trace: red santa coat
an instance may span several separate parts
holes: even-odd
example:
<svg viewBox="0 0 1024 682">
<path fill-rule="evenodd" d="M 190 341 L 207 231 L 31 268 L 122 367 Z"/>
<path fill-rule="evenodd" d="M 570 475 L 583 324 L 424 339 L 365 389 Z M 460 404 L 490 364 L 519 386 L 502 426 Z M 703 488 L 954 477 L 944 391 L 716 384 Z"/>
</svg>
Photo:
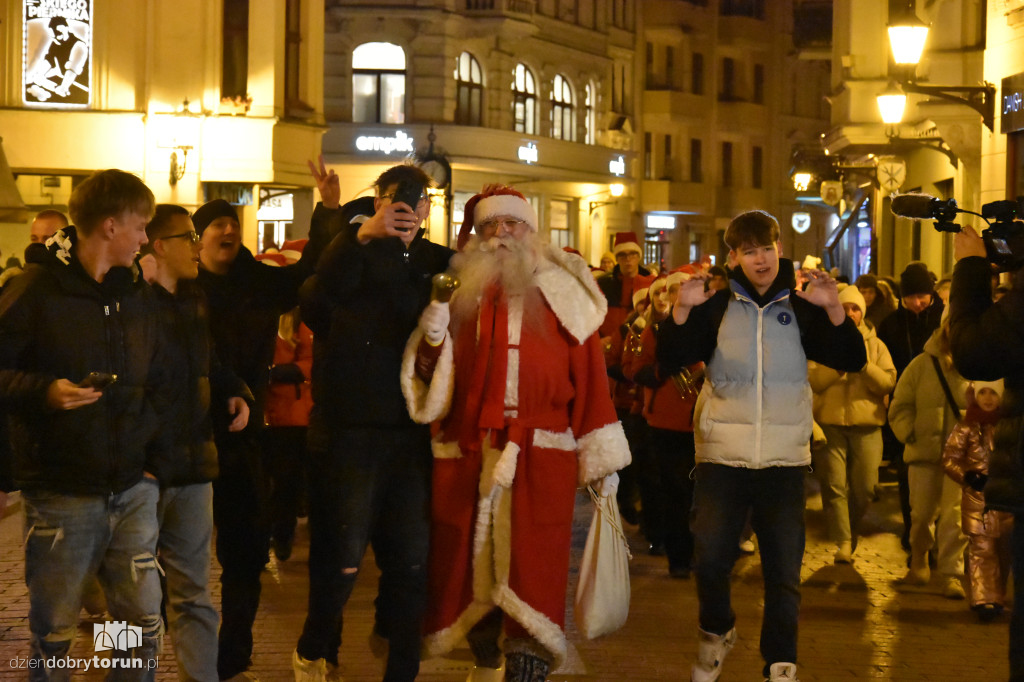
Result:
<svg viewBox="0 0 1024 682">
<path fill-rule="evenodd" d="M 606 476 L 629 463 L 629 450 L 611 403 L 598 327 L 605 316 L 604 301 L 581 257 L 550 249 L 536 274 L 534 295 L 509 299 L 497 290 L 482 299 L 476 319 L 454 325 L 457 337 L 446 341 L 429 387 L 414 375 L 415 352 L 423 335 L 418 330 L 409 341 L 402 382 L 413 418 L 424 422 L 443 417 L 434 450 L 429 606 L 425 624 L 427 651 L 434 656 L 453 649 L 479 619 L 497 605 L 516 623 L 505 625 L 509 635 L 530 635 L 555 656 L 555 668 L 564 660 L 566 644 L 563 632 L 574 498 L 577 486 Z"/>
</svg>

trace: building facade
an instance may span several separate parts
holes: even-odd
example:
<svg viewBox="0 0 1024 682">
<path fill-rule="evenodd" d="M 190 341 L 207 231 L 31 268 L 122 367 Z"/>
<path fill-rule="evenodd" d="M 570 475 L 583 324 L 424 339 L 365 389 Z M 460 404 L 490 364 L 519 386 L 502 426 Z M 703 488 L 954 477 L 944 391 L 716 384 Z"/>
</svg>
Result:
<svg viewBox="0 0 1024 682">
<path fill-rule="evenodd" d="M 115 167 L 138 174 L 152 188 L 158 201 L 193 207 L 219 196 L 239 206 L 245 243 L 255 251 L 264 230 L 280 241 L 305 232 L 313 201 L 312 180 L 305 162 L 317 156 L 323 131 L 323 0 L 80 0 L 60 4 L 43 0 L 11 0 L 0 7 L 0 137 L 21 198 L 30 211 L 53 207 L 64 211 L 74 185 L 94 170 Z M 0 251 L 19 254 L 27 240 L 27 223 L 0 226 Z"/>
<path fill-rule="evenodd" d="M 783 253 L 797 260 L 823 249 L 827 212 L 815 205 L 809 209 L 797 202 L 788 175 L 792 148 L 815 143 L 828 121 L 829 58 L 827 36 L 797 44 L 794 33 L 799 17 L 791 0 L 650 0 L 642 3 L 637 78 L 642 87 L 641 126 L 638 132 L 640 217 L 648 239 L 648 260 L 662 260 L 670 267 L 711 255 L 720 263 L 726 251 L 721 236 L 729 221 L 741 211 L 765 209 L 780 219 Z M 792 228 L 794 214 L 798 214 L 798 229 Z"/>
<path fill-rule="evenodd" d="M 465 202 L 486 184 L 498 182 L 515 185 L 532 202 L 540 218 L 542 235 L 559 245 L 578 249 L 590 263 L 597 263 L 615 231 L 635 229 L 636 204 L 634 137 L 638 104 L 634 78 L 637 3 L 633 0 L 406 0 L 386 4 L 327 0 L 325 26 L 325 112 L 329 128 L 322 145 L 325 158 L 341 177 L 345 199 L 369 192 L 376 177 L 385 169 L 410 157 L 422 162 L 437 182 L 428 227 L 432 241 L 454 244 Z"/>
</svg>

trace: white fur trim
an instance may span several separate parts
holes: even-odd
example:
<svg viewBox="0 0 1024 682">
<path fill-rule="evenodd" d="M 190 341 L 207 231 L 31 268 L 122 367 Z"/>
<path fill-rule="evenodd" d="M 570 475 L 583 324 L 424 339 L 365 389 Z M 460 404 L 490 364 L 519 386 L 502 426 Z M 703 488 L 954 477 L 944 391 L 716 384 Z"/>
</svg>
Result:
<svg viewBox="0 0 1024 682">
<path fill-rule="evenodd" d="M 429 386 L 416 376 L 415 369 L 416 356 L 419 345 L 424 336 L 423 331 L 417 327 L 409 338 L 403 355 L 400 382 L 410 416 L 417 423 L 426 424 L 438 420 L 446 415 L 450 407 L 454 383 L 453 341 L 446 330 L 445 339 Z"/>
<path fill-rule="evenodd" d="M 437 459 L 449 459 L 460 458 L 463 456 L 458 441 L 441 442 L 439 438 L 436 438 L 431 442 L 433 457 Z"/>
<path fill-rule="evenodd" d="M 537 232 L 539 222 L 536 212 L 530 203 L 514 195 L 492 195 L 481 199 L 477 202 L 473 214 L 473 221 L 474 229 L 479 233 L 480 226 L 488 219 L 500 216 L 511 216 L 524 221 L 528 224 L 532 231 Z"/>
<path fill-rule="evenodd" d="M 579 467 L 579 483 L 583 485 L 601 478 L 624 467 L 631 462 L 631 454 L 620 422 L 615 422 L 599 428 L 581 437 L 578 441 Z"/>
<path fill-rule="evenodd" d="M 495 465 L 493 476 L 494 485 L 506 488 L 510 488 L 514 479 L 515 475 L 520 447 L 517 443 L 509 442 L 505 447 Z"/>
<path fill-rule="evenodd" d="M 597 285 L 588 265 L 581 257 L 547 245 L 543 259 L 536 272 L 536 283 L 542 294 L 563 327 L 581 344 L 601 326 L 607 313 L 607 301 Z"/>
<path fill-rule="evenodd" d="M 506 613 L 526 629 L 554 658 L 551 669 L 555 670 L 564 664 L 567 653 L 567 644 L 565 636 L 560 627 L 543 614 L 527 604 L 506 584 L 499 584 L 495 586 L 493 601 Z"/>
<path fill-rule="evenodd" d="M 620 253 L 628 251 L 636 252 L 642 256 L 643 252 L 641 247 L 638 242 L 630 241 L 613 246 L 613 254 L 617 256 Z"/>
<path fill-rule="evenodd" d="M 576 447 L 576 441 L 570 428 L 559 433 L 541 429 L 536 429 L 533 433 L 533 439 L 532 443 L 535 447 L 568 451 L 575 451 Z"/>
</svg>

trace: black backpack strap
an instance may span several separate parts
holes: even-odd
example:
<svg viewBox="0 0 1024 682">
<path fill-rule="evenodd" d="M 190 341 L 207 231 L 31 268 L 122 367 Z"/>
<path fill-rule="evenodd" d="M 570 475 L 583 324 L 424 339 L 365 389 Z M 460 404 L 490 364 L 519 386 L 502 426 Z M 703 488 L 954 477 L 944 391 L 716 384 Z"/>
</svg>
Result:
<svg viewBox="0 0 1024 682">
<path fill-rule="evenodd" d="M 931 359 L 944 392 L 948 403 L 958 422 L 962 419 L 960 410 L 956 403 L 945 377 L 938 358 L 932 354 Z"/>
</svg>

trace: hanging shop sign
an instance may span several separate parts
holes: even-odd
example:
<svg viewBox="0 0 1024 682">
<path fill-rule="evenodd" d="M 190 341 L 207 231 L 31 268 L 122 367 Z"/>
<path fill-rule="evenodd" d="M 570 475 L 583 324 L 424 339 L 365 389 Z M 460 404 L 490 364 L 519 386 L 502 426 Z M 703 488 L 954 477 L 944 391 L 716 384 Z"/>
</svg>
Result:
<svg viewBox="0 0 1024 682">
<path fill-rule="evenodd" d="M 1007 134 L 1024 130 L 1024 72 L 1003 79 L 1001 89 L 1001 133 Z"/>
<path fill-rule="evenodd" d="M 23 15 L 22 98 L 26 106 L 61 108 L 89 107 L 91 100 L 91 63 L 93 23 L 92 0 L 22 0 Z"/>
<path fill-rule="evenodd" d="M 538 162 L 539 157 L 538 150 L 535 143 L 529 141 L 529 143 L 518 148 L 517 153 L 518 159 L 528 164 L 534 164 Z"/>
</svg>

